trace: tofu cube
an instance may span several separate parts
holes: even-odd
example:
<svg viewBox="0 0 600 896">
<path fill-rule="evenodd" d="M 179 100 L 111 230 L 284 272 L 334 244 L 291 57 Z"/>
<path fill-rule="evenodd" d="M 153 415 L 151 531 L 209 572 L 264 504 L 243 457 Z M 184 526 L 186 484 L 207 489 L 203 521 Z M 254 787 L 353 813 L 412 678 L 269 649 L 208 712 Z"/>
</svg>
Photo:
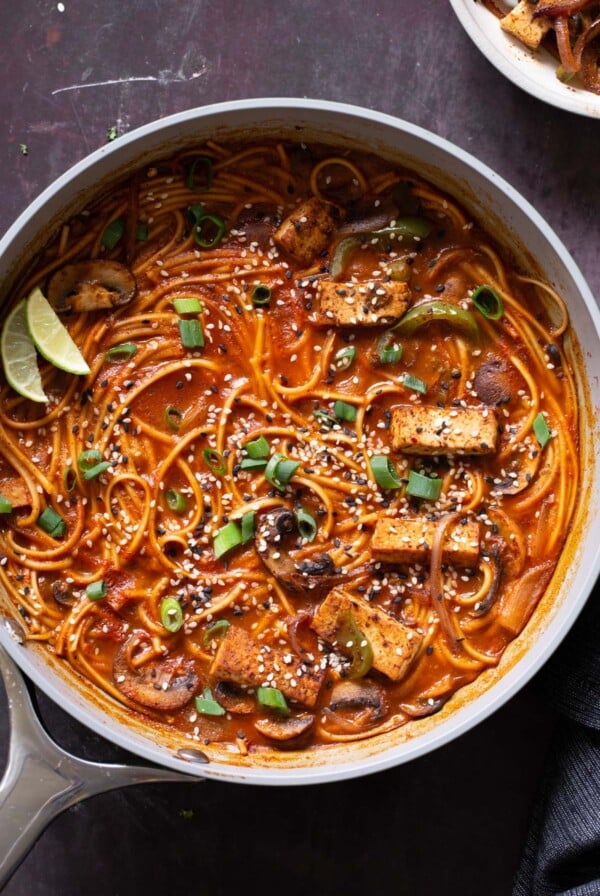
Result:
<svg viewBox="0 0 600 896">
<path fill-rule="evenodd" d="M 289 651 L 267 645 L 256 640 L 241 627 L 230 625 L 216 652 L 210 672 L 215 679 L 231 682 L 245 687 L 273 686 L 279 689 L 289 700 L 311 708 L 316 704 L 326 673 L 318 664 L 303 663 Z"/>
<path fill-rule="evenodd" d="M 13 509 L 27 507 L 31 507 L 31 496 L 24 480 L 20 477 L 7 479 L 0 481 L 0 495 L 12 504 Z"/>
<path fill-rule="evenodd" d="M 534 17 L 536 6 L 526 0 L 522 0 L 505 16 L 500 21 L 501 27 L 507 32 L 512 34 L 530 49 L 537 49 L 544 37 L 551 28 L 551 21 L 545 16 Z"/>
<path fill-rule="evenodd" d="M 307 266 L 322 252 L 327 248 L 337 227 L 341 222 L 343 213 L 341 209 L 332 203 L 313 197 L 300 204 L 282 223 L 274 235 L 275 242 L 298 262 Z"/>
<path fill-rule="evenodd" d="M 399 281 L 385 281 L 376 280 L 359 283 L 343 283 L 332 281 L 320 281 L 318 285 L 319 308 L 317 322 L 322 325 L 351 326 L 377 326 L 391 322 L 401 317 L 405 312 L 411 301 L 410 289 L 406 283 Z"/>
<path fill-rule="evenodd" d="M 383 517 L 377 521 L 371 541 L 371 552 L 373 559 L 381 562 L 400 564 L 423 563 L 429 559 L 437 526 L 436 522 L 423 519 L 411 519 Z M 477 521 L 468 521 L 457 525 L 446 532 L 442 548 L 442 562 L 461 567 L 476 567 L 479 557 L 480 528 Z"/>
<path fill-rule="evenodd" d="M 407 454 L 428 455 L 456 454 L 461 455 L 482 455 L 494 453 L 497 447 L 498 429 L 497 417 L 493 409 L 485 407 L 454 407 L 446 409 L 408 405 L 392 408 L 391 431 L 391 441 L 393 449 Z"/>
<path fill-rule="evenodd" d="M 378 607 L 372 605 L 360 598 L 348 594 L 341 589 L 332 590 L 315 613 L 311 626 L 323 640 L 335 647 L 343 654 L 348 654 L 349 650 L 347 646 L 338 642 L 338 637 L 343 631 L 346 617 L 351 614 L 358 629 L 369 642 L 373 652 L 373 667 L 393 681 L 398 681 L 403 678 L 419 650 L 423 638 L 419 633 L 400 622 Z"/>
</svg>

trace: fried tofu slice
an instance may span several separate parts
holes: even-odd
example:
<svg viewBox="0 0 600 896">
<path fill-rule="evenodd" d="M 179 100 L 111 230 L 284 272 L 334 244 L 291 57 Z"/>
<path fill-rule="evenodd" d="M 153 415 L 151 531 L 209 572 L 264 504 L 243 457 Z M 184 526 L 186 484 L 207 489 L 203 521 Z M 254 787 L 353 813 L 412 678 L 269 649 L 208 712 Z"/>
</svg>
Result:
<svg viewBox="0 0 600 896">
<path fill-rule="evenodd" d="M 373 280 L 360 283 L 343 283 L 332 281 L 320 281 L 318 285 L 319 308 L 316 322 L 323 325 L 350 326 L 376 326 L 388 323 L 402 317 L 411 301 L 410 289 L 405 282 Z"/>
<path fill-rule="evenodd" d="M 505 16 L 500 21 L 501 27 L 507 32 L 512 34 L 530 49 L 537 49 L 544 37 L 551 28 L 551 22 L 546 16 L 533 17 L 537 7 L 527 0 L 522 0 Z"/>
<path fill-rule="evenodd" d="M 230 625 L 215 655 L 210 672 L 215 679 L 231 682 L 246 687 L 272 686 L 277 688 L 290 700 L 311 708 L 316 704 L 326 673 L 319 665 L 304 663 L 291 653 L 255 640 L 248 632 L 238 626 Z"/>
<path fill-rule="evenodd" d="M 362 599 L 348 594 L 341 589 L 332 590 L 316 612 L 310 625 L 322 639 L 346 654 L 348 650 L 347 645 L 338 643 L 338 639 L 343 630 L 348 614 L 352 614 L 353 619 L 361 633 L 369 642 L 373 652 L 373 667 L 393 681 L 398 681 L 403 678 L 419 650 L 422 640 L 422 635 L 403 624 L 378 607 L 373 606 Z"/>
<path fill-rule="evenodd" d="M 437 526 L 436 522 L 423 519 L 411 519 L 383 517 L 377 521 L 371 541 L 371 552 L 373 559 L 382 562 L 399 564 L 422 563 L 429 559 Z M 476 566 L 479 556 L 480 529 L 477 521 L 469 521 L 459 524 L 447 531 L 442 546 L 442 562 L 461 567 L 471 567 Z"/>
<path fill-rule="evenodd" d="M 394 450 L 409 454 L 428 455 L 443 455 L 447 454 L 468 455 L 482 455 L 496 452 L 498 434 L 498 424 L 495 411 L 487 407 L 454 407 L 446 409 L 408 405 L 392 408 L 391 429 L 391 442 Z"/>
<path fill-rule="evenodd" d="M 274 235 L 275 242 L 298 262 L 307 266 L 328 247 L 335 231 L 342 220 L 343 214 L 342 209 L 335 204 L 313 197 L 300 204 L 282 223 Z"/>
<path fill-rule="evenodd" d="M 27 507 L 31 507 L 31 496 L 25 482 L 21 477 L 6 479 L 0 481 L 0 495 L 9 502 L 11 503 L 13 509 L 17 509 Z"/>
</svg>

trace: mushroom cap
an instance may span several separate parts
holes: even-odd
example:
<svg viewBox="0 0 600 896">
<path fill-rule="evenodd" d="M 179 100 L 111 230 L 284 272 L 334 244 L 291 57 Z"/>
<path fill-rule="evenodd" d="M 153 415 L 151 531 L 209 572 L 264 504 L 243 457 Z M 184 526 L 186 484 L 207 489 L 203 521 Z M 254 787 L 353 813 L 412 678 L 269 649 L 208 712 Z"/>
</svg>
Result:
<svg viewBox="0 0 600 896">
<path fill-rule="evenodd" d="M 143 706 L 158 711 L 173 711 L 181 708 L 189 702 L 198 688 L 199 680 L 192 661 L 177 657 L 170 657 L 150 660 L 133 669 L 130 662 L 133 652 L 144 642 L 149 640 L 146 632 L 136 632 L 118 649 L 113 662 L 113 675 L 116 686 L 126 697 Z"/>
<path fill-rule="evenodd" d="M 260 719 L 255 722 L 254 726 L 257 731 L 266 737 L 281 742 L 289 741 L 308 733 L 314 724 L 315 716 L 309 713 L 301 713 L 297 715 L 291 715 L 287 717 L 279 717 L 271 716 Z"/>
<path fill-rule="evenodd" d="M 73 311 L 78 312 L 116 308 L 129 303 L 134 297 L 137 287 L 134 275 L 127 267 L 115 261 L 97 259 L 77 262 L 65 266 L 54 273 L 48 284 L 48 301 L 57 312 Z"/>
<path fill-rule="evenodd" d="M 256 701 L 254 692 L 250 693 L 246 690 L 230 682 L 222 681 L 218 681 L 213 690 L 215 698 L 220 705 L 229 712 L 236 714 L 240 714 L 247 715 L 253 713 L 256 709 Z"/>
</svg>

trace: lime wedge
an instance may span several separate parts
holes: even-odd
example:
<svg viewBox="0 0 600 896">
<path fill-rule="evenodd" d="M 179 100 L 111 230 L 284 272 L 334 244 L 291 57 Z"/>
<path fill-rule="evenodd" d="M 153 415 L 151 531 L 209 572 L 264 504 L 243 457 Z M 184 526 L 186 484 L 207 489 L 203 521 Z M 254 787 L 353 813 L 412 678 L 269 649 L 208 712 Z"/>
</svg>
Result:
<svg viewBox="0 0 600 896">
<path fill-rule="evenodd" d="M 80 351 L 56 313 L 39 288 L 36 287 L 27 298 L 25 311 L 26 321 L 29 333 L 37 349 L 44 358 L 56 367 L 69 373 L 83 375 L 90 373 L 90 369 Z"/>
<path fill-rule="evenodd" d="M 35 346 L 28 332 L 25 311 L 26 300 L 22 300 L 11 312 L 5 322 L 0 339 L 0 353 L 7 381 L 13 389 L 21 395 L 33 401 L 45 403 L 49 400 L 43 390 L 41 378 L 37 363 L 37 355 Z"/>
</svg>

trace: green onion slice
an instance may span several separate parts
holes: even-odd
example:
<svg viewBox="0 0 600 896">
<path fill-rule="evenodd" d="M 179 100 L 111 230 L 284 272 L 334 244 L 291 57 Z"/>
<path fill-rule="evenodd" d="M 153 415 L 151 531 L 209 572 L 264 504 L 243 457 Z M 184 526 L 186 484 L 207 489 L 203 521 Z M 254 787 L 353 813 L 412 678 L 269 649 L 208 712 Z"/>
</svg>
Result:
<svg viewBox="0 0 600 896">
<path fill-rule="evenodd" d="M 473 314 L 451 303 L 438 300 L 432 300 L 421 304 L 410 309 L 393 329 L 397 333 L 410 337 L 416 330 L 427 323 L 439 321 L 446 322 L 467 335 L 473 337 L 477 336 L 478 332 L 477 323 Z"/>
<path fill-rule="evenodd" d="M 281 491 L 287 486 L 297 470 L 300 466 L 300 462 L 292 461 L 287 458 L 282 453 L 275 453 L 269 461 L 265 469 L 265 478 L 273 485 Z"/>
<path fill-rule="evenodd" d="M 384 489 L 396 489 L 401 487 L 402 483 L 394 466 L 390 459 L 387 455 L 373 455 L 370 459 L 371 470 L 376 481 L 379 486 Z"/>
<path fill-rule="evenodd" d="M 230 623 L 226 620 L 222 619 L 215 622 L 208 627 L 203 634 L 202 639 L 202 645 L 207 648 L 212 640 L 223 637 L 225 633 L 230 626 Z"/>
<path fill-rule="evenodd" d="M 237 523 L 230 521 L 215 534 L 213 540 L 213 548 L 215 556 L 217 559 L 236 547 L 242 544 L 242 535 L 241 530 Z"/>
<path fill-rule="evenodd" d="M 74 468 L 70 466 L 66 468 L 63 474 L 63 486 L 66 491 L 70 493 L 74 490 L 77 484 L 77 474 Z"/>
<path fill-rule="evenodd" d="M 495 290 L 488 285 L 480 285 L 474 291 L 472 295 L 472 301 L 477 310 L 490 320 L 498 320 L 504 315 L 504 306 L 502 300 Z"/>
<path fill-rule="evenodd" d="M 198 192 L 203 188 L 210 190 L 213 178 L 213 162 L 209 157 L 203 156 L 199 156 L 193 160 L 186 173 L 185 180 L 185 185 L 187 189 L 193 192 Z M 198 168 L 203 172 L 206 183 L 198 183 L 199 177 Z"/>
<path fill-rule="evenodd" d="M 168 406 L 165 411 L 165 420 L 171 429 L 175 431 L 179 430 L 183 420 L 183 413 L 178 409 L 172 406 Z"/>
<path fill-rule="evenodd" d="M 348 674 L 348 678 L 355 679 L 364 677 L 372 667 L 373 659 L 373 651 L 369 641 L 365 637 L 358 627 L 352 611 L 342 614 L 339 627 L 336 637 L 338 643 L 344 652 L 349 651 L 351 655 L 352 661 Z"/>
<path fill-rule="evenodd" d="M 86 594 L 89 599 L 94 601 L 103 599 L 107 593 L 107 589 L 105 579 L 99 580 L 89 584 L 86 589 Z"/>
<path fill-rule="evenodd" d="M 309 542 L 314 541 L 318 528 L 316 520 L 308 511 L 301 507 L 296 514 L 298 529 L 302 538 Z"/>
<path fill-rule="evenodd" d="M 187 504 L 186 500 L 183 494 L 177 490 L 172 488 L 165 491 L 165 502 L 168 508 L 174 512 L 180 514 L 185 512 Z"/>
<path fill-rule="evenodd" d="M 38 518 L 37 523 L 39 527 L 53 538 L 60 538 L 66 533 L 66 524 L 63 518 L 51 507 L 47 507 Z"/>
<path fill-rule="evenodd" d="M 245 444 L 244 448 L 248 456 L 253 459 L 269 457 L 270 447 L 269 443 L 265 437 L 262 434 L 260 437 Z"/>
<path fill-rule="evenodd" d="M 108 224 L 101 236 L 101 245 L 110 251 L 113 249 L 122 237 L 125 229 L 125 223 L 123 219 L 119 218 L 112 221 Z"/>
<path fill-rule="evenodd" d="M 244 513 L 241 519 L 241 534 L 242 544 L 245 544 L 254 538 L 256 525 L 255 524 L 255 511 L 249 511 Z"/>
<path fill-rule="evenodd" d="M 258 687 L 256 691 L 257 701 L 261 707 L 275 712 L 281 715 L 288 716 L 290 711 L 284 695 L 279 689 L 270 687 Z"/>
<path fill-rule="evenodd" d="M 148 240 L 149 232 L 149 228 L 147 223 L 142 222 L 137 225 L 136 232 L 136 240 L 140 242 L 145 242 Z"/>
<path fill-rule="evenodd" d="M 266 305 L 270 302 L 272 295 L 272 291 L 268 286 L 258 283 L 260 284 L 255 285 L 251 293 L 251 300 L 254 306 L 262 306 Z"/>
<path fill-rule="evenodd" d="M 225 715 L 226 711 L 214 698 L 210 688 L 204 688 L 202 697 L 197 696 L 195 699 L 195 706 L 198 713 L 210 716 L 221 716 Z"/>
<path fill-rule="evenodd" d="M 403 384 L 405 388 L 409 389 L 422 394 L 427 394 L 427 384 L 422 380 L 406 372 L 403 377 Z"/>
<path fill-rule="evenodd" d="M 182 345 L 186 348 L 192 349 L 204 347 L 204 336 L 201 322 L 197 319 L 179 319 L 178 324 Z"/>
<path fill-rule="evenodd" d="M 181 605 L 178 600 L 172 597 L 167 597 L 162 600 L 160 606 L 160 614 L 161 622 L 164 628 L 171 633 L 175 633 L 179 631 L 183 625 L 183 611 Z"/>
<path fill-rule="evenodd" d="M 79 470 L 83 473 L 83 478 L 87 481 L 94 479 L 110 467 L 110 462 L 102 460 L 102 455 L 97 449 L 89 449 L 81 453 L 78 458 L 77 463 Z"/>
<path fill-rule="evenodd" d="M 225 233 L 226 227 L 225 221 L 219 216 L 215 214 L 205 214 L 197 218 L 193 231 L 194 238 L 197 244 L 203 248 L 211 249 L 217 246 L 221 241 Z M 210 234 L 212 230 L 212 237 Z"/>
<path fill-rule="evenodd" d="M 13 507 L 12 503 L 4 497 L 0 495 L 0 513 L 6 514 L 12 511 Z"/>
<path fill-rule="evenodd" d="M 243 458 L 240 463 L 240 469 L 245 470 L 261 470 L 266 468 L 268 463 L 266 458 Z"/>
<path fill-rule="evenodd" d="M 199 299 L 195 297 L 180 297 L 173 300 L 174 309 L 178 315 L 189 314 L 199 314 L 202 310 L 202 305 Z"/>
<path fill-rule="evenodd" d="M 442 487 L 442 480 L 439 478 L 433 478 L 419 473 L 413 470 L 410 470 L 406 492 L 408 495 L 426 500 L 435 501 L 439 499 Z"/>
<path fill-rule="evenodd" d="M 351 422 L 356 421 L 357 411 L 355 406 L 340 400 L 336 400 L 334 404 L 334 412 L 337 419 Z"/>
<path fill-rule="evenodd" d="M 226 471 L 226 462 L 221 453 L 214 449 L 210 448 L 205 448 L 203 451 L 203 458 L 206 464 L 212 472 L 218 475 L 223 475 Z"/>
<path fill-rule="evenodd" d="M 335 417 L 329 413 L 325 411 L 318 409 L 313 412 L 313 416 L 320 422 L 322 426 L 325 426 L 331 429 L 334 425 L 335 426 L 338 422 Z"/>
<path fill-rule="evenodd" d="M 204 216 L 205 212 L 204 206 L 200 203 L 189 206 L 187 209 L 188 220 L 194 228 L 202 218 Z"/>
<path fill-rule="evenodd" d="M 344 370 L 349 368 L 355 360 L 356 356 L 356 346 L 348 346 L 338 350 L 334 356 L 333 361 L 334 367 L 338 370 Z"/>
<path fill-rule="evenodd" d="M 132 343 L 122 343 L 124 344 L 119 344 L 112 347 L 108 350 L 105 356 L 106 360 L 118 362 L 128 360 L 136 354 L 138 346 Z"/>
<path fill-rule="evenodd" d="M 379 338 L 377 346 L 377 351 L 380 363 L 384 364 L 397 363 L 401 359 L 403 350 L 401 345 L 395 340 L 393 331 L 388 331 Z"/>
<path fill-rule="evenodd" d="M 83 478 L 87 481 L 89 481 L 96 478 L 108 469 L 110 468 L 111 464 L 107 461 L 103 461 L 85 470 L 83 474 Z"/>
<path fill-rule="evenodd" d="M 543 414 L 539 413 L 533 421 L 533 429 L 537 440 L 541 448 L 544 448 L 551 439 L 551 433 L 546 420 Z"/>
</svg>

